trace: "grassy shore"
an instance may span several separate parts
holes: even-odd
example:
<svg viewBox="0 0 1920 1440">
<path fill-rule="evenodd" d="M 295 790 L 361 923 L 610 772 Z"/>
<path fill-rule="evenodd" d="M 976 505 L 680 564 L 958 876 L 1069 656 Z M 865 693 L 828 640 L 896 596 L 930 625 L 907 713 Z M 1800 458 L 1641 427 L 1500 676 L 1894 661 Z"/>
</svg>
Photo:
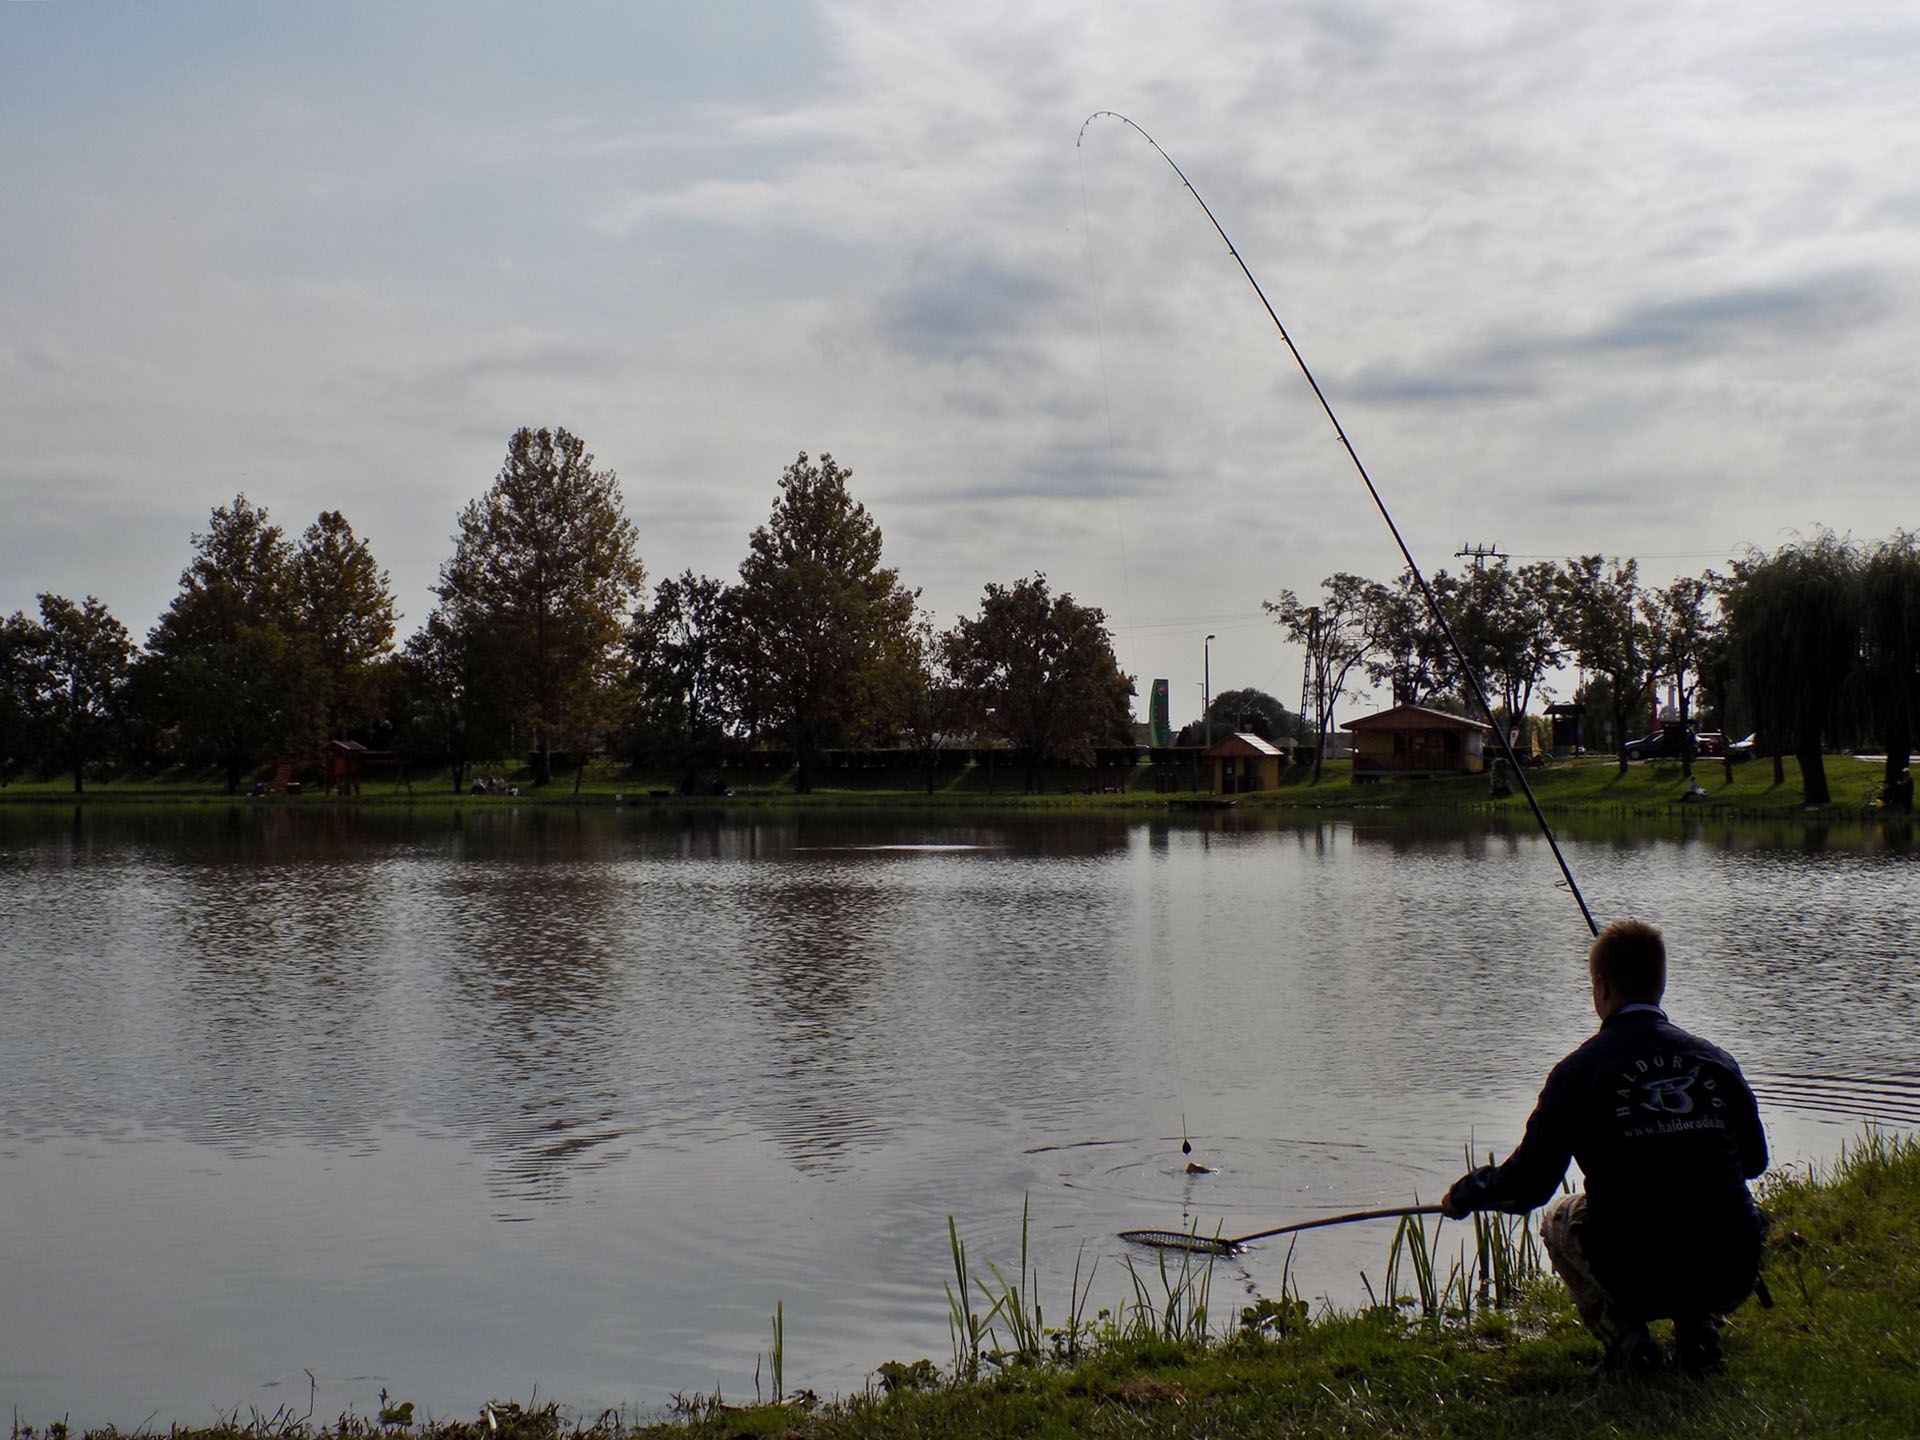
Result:
<svg viewBox="0 0 1920 1440">
<path fill-rule="evenodd" d="M 1894 1437 L 1920 1433 L 1920 1143 L 1867 1135 L 1826 1174 L 1775 1174 L 1762 1195 L 1774 1224 L 1766 1270 L 1776 1307 L 1748 1303 L 1728 1324 L 1729 1372 L 1701 1381 L 1670 1371 L 1640 1380 L 1600 1372 L 1598 1345 L 1582 1331 L 1556 1281 L 1533 1281 L 1509 1309 L 1423 1314 L 1417 1303 L 1307 1316 L 1301 1306 L 1271 1303 L 1195 1334 L 1173 1306 L 1151 1336 L 1088 1322 L 1071 1363 L 1058 1359 L 1063 1329 L 1033 1336 L 1025 1358 L 1006 1358 L 1004 1345 L 1001 1366 L 983 1379 L 958 1378 L 928 1362 L 888 1363 L 864 1393 L 823 1403 L 808 1394 L 781 1403 L 730 1405 L 718 1396 L 684 1401 L 671 1416 L 645 1423 L 606 1415 L 593 1422 L 570 1421 L 556 1405 L 534 1410 L 496 1401 L 473 1420 L 370 1416 L 321 1425 L 284 1415 L 171 1433 L 172 1440 L 314 1440 L 321 1436 L 419 1435 L 428 1440 L 554 1440 L 587 1434 L 603 1440 L 916 1440 L 927 1435 L 979 1440 L 1010 1436 L 1219 1437 L 1457 1437 L 1461 1440 L 1583 1440 L 1594 1435 L 1674 1437 Z M 66 1439 L 64 1429 L 32 1430 L 15 1423 L 15 1440 Z M 1011 1342 L 1004 1309 L 998 1336 Z"/>
<path fill-rule="evenodd" d="M 1114 783 L 1098 784 L 1085 772 L 1053 771 L 1039 794 L 1024 793 L 1018 775 L 975 767 L 944 773 L 931 795 L 913 769 L 827 772 L 809 795 L 795 793 L 792 774 L 722 772 L 726 795 L 680 796 L 673 778 L 597 761 L 576 782 L 572 773 L 536 788 L 529 772 L 498 766 L 483 770 L 516 787 L 518 795 L 454 793 L 445 772 L 415 774 L 406 781 L 389 772 L 368 780 L 352 800 L 322 794 L 310 784 L 299 795 L 230 796 L 217 778 L 178 770 L 96 780 L 77 798 L 65 778 L 17 780 L 0 790 L 0 804 L 339 805 L 463 806 L 617 804 L 663 807 L 805 806 L 809 808 L 1151 812 L 1212 801 L 1197 789 L 1167 790 L 1150 767 L 1099 777 Z M 1611 756 L 1560 760 L 1528 773 L 1534 791 L 1547 813 L 1628 818 L 1894 820 L 1871 807 L 1881 778 L 1879 765 L 1836 753 L 1825 760 L 1833 802 L 1814 811 L 1805 806 L 1799 766 L 1789 758 L 1777 783 L 1769 760 L 1743 762 L 1728 771 L 1719 761 L 1696 762 L 1695 773 L 1706 798 L 1683 801 L 1689 783 L 1676 762 L 1635 762 L 1623 773 Z M 1235 809 L 1250 812 L 1399 811 L 1527 815 L 1524 796 L 1492 797 L 1486 776 L 1388 780 L 1356 786 L 1348 761 L 1331 761 L 1316 781 L 1309 766 L 1290 767 L 1277 790 L 1234 796 Z"/>
</svg>

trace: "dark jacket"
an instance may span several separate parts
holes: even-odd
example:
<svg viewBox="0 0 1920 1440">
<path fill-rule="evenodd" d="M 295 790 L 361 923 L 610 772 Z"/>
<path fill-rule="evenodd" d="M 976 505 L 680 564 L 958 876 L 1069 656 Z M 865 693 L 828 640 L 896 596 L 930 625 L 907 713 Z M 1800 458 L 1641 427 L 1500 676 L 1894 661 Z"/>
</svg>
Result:
<svg viewBox="0 0 1920 1440">
<path fill-rule="evenodd" d="M 1502 1165 L 1479 1168 L 1456 1182 L 1449 1195 L 1461 1208 L 1524 1213 L 1552 1198 L 1573 1158 L 1585 1174 L 1588 1209 L 1581 1246 L 1602 1286 L 1625 1308 L 1647 1318 L 1731 1310 L 1751 1291 L 1765 1228 L 1745 1182 L 1766 1168 L 1767 1150 L 1756 1102 L 1735 1061 L 1721 1049 L 1671 1024 L 1658 1008 L 1639 1006 L 1613 1013 L 1595 1035 L 1551 1071 L 1520 1144 Z"/>
</svg>

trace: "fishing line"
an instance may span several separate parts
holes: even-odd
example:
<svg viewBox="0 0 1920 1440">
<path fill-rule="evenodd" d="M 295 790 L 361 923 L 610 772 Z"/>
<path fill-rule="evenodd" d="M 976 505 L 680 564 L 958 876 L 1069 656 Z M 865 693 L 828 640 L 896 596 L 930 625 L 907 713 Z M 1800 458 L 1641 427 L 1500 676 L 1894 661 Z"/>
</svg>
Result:
<svg viewBox="0 0 1920 1440">
<path fill-rule="evenodd" d="M 1148 132 L 1123 114 L 1104 109 L 1089 116 L 1082 126 L 1075 144 L 1079 148 L 1092 121 L 1103 117 L 1117 119 L 1140 135 L 1171 167 L 1207 217 L 1261 303 L 1327 417 L 1387 527 L 1487 719 L 1505 757 L 1554 856 L 1564 880 L 1591 934 L 1598 936 L 1598 928 L 1549 823 L 1514 752 L 1504 727 L 1498 722 L 1480 680 L 1467 659 L 1432 590 L 1315 376 L 1233 241 L 1184 171 Z"/>
</svg>

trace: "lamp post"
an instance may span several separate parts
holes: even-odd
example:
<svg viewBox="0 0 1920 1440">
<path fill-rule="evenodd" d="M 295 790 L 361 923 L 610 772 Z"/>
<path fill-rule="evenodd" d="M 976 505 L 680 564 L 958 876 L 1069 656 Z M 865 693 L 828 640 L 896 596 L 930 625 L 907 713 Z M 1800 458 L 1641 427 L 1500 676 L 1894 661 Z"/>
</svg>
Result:
<svg viewBox="0 0 1920 1440">
<path fill-rule="evenodd" d="M 1217 637 L 1213 634 L 1207 634 L 1203 646 L 1203 718 L 1205 741 L 1206 746 L 1210 748 L 1212 738 L 1210 704 L 1210 644 Z"/>
</svg>

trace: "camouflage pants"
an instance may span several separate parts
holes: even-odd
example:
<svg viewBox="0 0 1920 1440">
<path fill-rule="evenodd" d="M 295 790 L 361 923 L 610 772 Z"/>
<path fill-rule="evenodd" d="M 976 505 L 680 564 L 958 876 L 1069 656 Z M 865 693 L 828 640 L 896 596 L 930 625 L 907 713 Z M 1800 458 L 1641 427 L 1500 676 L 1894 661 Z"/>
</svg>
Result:
<svg viewBox="0 0 1920 1440">
<path fill-rule="evenodd" d="M 1644 1327 L 1644 1320 L 1623 1311 L 1598 1281 L 1582 1248 L 1583 1222 L 1587 1209 L 1587 1198 L 1584 1192 L 1558 1196 L 1542 1212 L 1541 1233 L 1550 1262 L 1566 1286 L 1585 1326 L 1611 1350 L 1623 1335 Z"/>
</svg>

